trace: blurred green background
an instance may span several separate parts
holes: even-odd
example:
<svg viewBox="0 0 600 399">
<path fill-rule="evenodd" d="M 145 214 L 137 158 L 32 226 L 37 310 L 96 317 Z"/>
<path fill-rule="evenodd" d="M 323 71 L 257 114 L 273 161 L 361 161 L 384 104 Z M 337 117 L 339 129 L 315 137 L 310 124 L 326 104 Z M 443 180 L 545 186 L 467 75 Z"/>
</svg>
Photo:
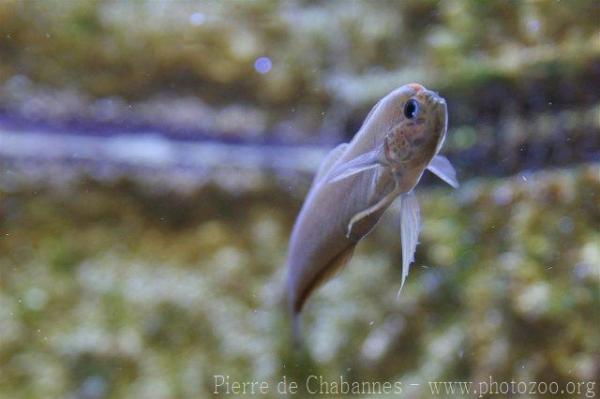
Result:
<svg viewBox="0 0 600 399">
<path fill-rule="evenodd" d="M 309 397 L 302 384 L 309 375 L 352 381 L 403 381 L 402 398 L 431 398 L 428 381 L 504 381 L 587 382 L 578 394 L 551 397 L 592 397 L 599 394 L 600 362 L 600 2 L 596 1 L 247 1 L 0 1 L 0 398 L 202 398 L 214 396 L 215 375 L 228 375 L 235 381 L 269 381 L 269 397 L 279 397 L 274 387 L 285 376 L 301 383 L 299 397 Z M 401 278 L 400 235 L 396 209 L 391 209 L 371 235 L 361 243 L 349 267 L 316 293 L 305 309 L 305 350 L 293 351 L 284 303 L 284 266 L 289 234 L 322 154 L 336 143 L 352 138 L 373 103 L 393 89 L 413 80 L 441 93 L 449 103 L 450 129 L 444 152 L 457 167 L 462 186 L 454 191 L 427 176 L 418 188 L 424 224 L 416 259 L 401 297 L 395 299 Z M 199 164 L 182 162 L 188 148 L 200 157 Z M 271 157 L 282 149 L 292 151 L 284 162 Z M 126 136 L 128 145 L 113 139 Z"/>
</svg>

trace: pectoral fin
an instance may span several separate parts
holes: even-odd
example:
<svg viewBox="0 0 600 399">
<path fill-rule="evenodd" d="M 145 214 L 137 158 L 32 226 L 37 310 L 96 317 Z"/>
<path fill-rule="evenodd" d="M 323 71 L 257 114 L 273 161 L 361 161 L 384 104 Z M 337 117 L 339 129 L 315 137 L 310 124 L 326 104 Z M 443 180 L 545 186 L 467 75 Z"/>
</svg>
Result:
<svg viewBox="0 0 600 399">
<path fill-rule="evenodd" d="M 432 159 L 427 168 L 429 170 L 444 181 L 450 185 L 454 188 L 458 188 L 459 184 L 456 176 L 456 172 L 454 168 L 446 157 L 438 155 Z"/>
<path fill-rule="evenodd" d="M 409 265 L 413 262 L 416 249 L 418 242 L 418 237 L 420 229 L 420 212 L 418 200 L 415 194 L 411 191 L 401 197 L 401 208 L 400 212 L 401 222 L 401 234 L 402 256 L 402 280 L 400 289 L 398 293 L 399 295 L 409 271 Z"/>
<path fill-rule="evenodd" d="M 314 179 L 315 183 L 319 182 L 331 169 L 335 162 L 340 158 L 347 147 L 349 143 L 342 143 L 330 151 L 325 157 L 321 163 Z"/>
<path fill-rule="evenodd" d="M 367 170 L 377 167 L 381 165 L 385 165 L 385 161 L 381 149 L 377 149 L 358 156 L 351 160 L 337 165 L 331 172 L 328 177 L 328 182 L 333 183 L 354 175 Z"/>
<path fill-rule="evenodd" d="M 353 225 L 362 219 L 380 210 L 384 209 L 398 196 L 399 192 L 397 187 L 396 187 L 379 201 L 374 205 L 354 215 L 351 219 L 347 227 L 346 237 L 350 238 L 352 233 L 352 229 Z"/>
</svg>

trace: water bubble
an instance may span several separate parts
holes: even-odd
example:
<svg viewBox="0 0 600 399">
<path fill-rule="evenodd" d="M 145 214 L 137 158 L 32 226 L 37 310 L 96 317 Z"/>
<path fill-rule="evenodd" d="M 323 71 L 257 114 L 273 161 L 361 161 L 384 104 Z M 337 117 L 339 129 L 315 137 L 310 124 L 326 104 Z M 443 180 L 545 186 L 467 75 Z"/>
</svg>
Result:
<svg viewBox="0 0 600 399">
<path fill-rule="evenodd" d="M 189 18 L 190 25 L 191 24 L 195 26 L 199 26 L 203 24 L 205 22 L 206 18 L 204 14 L 199 12 L 194 12 L 196 13 L 191 14 Z"/>
<path fill-rule="evenodd" d="M 254 67 L 256 71 L 262 74 L 266 74 L 267 73 L 271 70 L 272 66 L 272 62 L 270 58 L 263 56 L 261 57 L 260 57 L 255 60 Z"/>
<path fill-rule="evenodd" d="M 536 19 L 532 19 L 528 21 L 527 26 L 530 32 L 535 33 L 536 33 L 539 31 L 540 27 L 540 22 Z"/>
</svg>

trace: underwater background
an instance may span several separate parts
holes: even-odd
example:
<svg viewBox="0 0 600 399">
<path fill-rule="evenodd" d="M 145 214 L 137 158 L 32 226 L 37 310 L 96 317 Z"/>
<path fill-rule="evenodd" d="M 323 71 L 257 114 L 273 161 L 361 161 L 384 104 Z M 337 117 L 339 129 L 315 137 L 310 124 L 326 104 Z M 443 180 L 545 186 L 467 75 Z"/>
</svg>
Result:
<svg viewBox="0 0 600 399">
<path fill-rule="evenodd" d="M 231 381 L 267 381 L 270 391 L 253 397 L 281 397 L 275 386 L 284 378 L 300 382 L 297 397 L 314 397 L 304 383 L 311 375 L 330 381 L 403 382 L 402 398 L 453 397 L 431 392 L 430 381 L 535 381 L 560 386 L 581 383 L 579 392 L 530 395 L 534 397 L 594 397 L 599 394 L 600 360 L 600 2 L 594 0 L 550 1 L 247 1 L 4 1 L 0 2 L 0 398 L 204 398 L 228 395 L 215 376 L 229 376 Z M 454 191 L 426 173 L 416 190 L 422 209 L 423 227 L 415 261 L 401 295 L 396 299 L 401 279 L 400 233 L 397 209 L 390 209 L 375 230 L 360 244 L 349 266 L 310 298 L 304 311 L 305 349 L 294 351 L 285 306 L 284 267 L 290 230 L 321 159 L 338 143 L 350 140 L 375 102 L 398 86 L 417 81 L 443 95 L 449 107 L 449 133 L 442 152 L 456 167 L 462 187 Z M 362 392 L 353 397 L 385 397 Z"/>
</svg>

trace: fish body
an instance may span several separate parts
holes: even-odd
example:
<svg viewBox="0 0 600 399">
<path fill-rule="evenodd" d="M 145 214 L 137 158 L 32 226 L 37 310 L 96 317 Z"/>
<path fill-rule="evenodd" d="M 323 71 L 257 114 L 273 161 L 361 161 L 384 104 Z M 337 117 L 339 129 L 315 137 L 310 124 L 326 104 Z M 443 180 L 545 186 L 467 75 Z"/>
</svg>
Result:
<svg viewBox="0 0 600 399">
<path fill-rule="evenodd" d="M 293 318 L 295 334 L 299 333 L 299 316 L 303 306 L 310 295 L 318 286 L 326 281 L 349 261 L 357 243 L 372 230 L 391 203 L 398 197 L 402 197 L 401 212 L 401 229 L 403 253 L 403 284 L 416 247 L 419 228 L 419 214 L 418 203 L 412 191 L 426 168 L 431 165 L 430 169 L 452 185 L 457 185 L 454 171 L 446 159 L 437 155 L 442 145 L 447 129 L 447 113 L 445 101 L 435 93 L 417 84 L 409 84 L 394 90 L 375 105 L 350 143 L 344 143 L 332 150 L 322 162 L 296 221 L 291 235 L 287 263 L 288 276 L 287 281 L 288 305 Z"/>
</svg>

